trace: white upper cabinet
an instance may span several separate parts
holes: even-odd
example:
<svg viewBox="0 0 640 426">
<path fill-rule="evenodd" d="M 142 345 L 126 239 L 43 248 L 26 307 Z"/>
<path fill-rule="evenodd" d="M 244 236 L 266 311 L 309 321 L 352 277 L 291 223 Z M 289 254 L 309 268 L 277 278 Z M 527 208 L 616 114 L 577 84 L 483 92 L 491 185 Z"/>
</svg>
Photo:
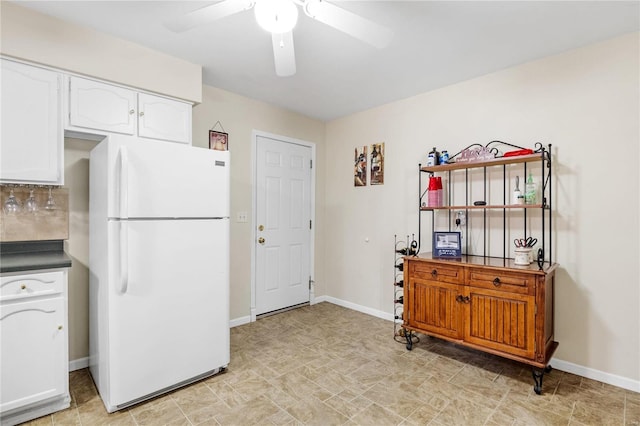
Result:
<svg viewBox="0 0 640 426">
<path fill-rule="evenodd" d="M 134 135 L 136 130 L 136 93 L 130 90 L 111 85 L 72 76 L 69 80 L 69 122 L 71 126 L 89 129 L 95 129 L 108 132 Z"/>
<path fill-rule="evenodd" d="M 8 60 L 1 59 L 1 95 L 0 182 L 7 183 L 46 184 L 63 185 L 63 139 L 62 120 L 61 73 Z"/>
<path fill-rule="evenodd" d="M 191 143 L 192 109 L 191 104 L 176 101 L 156 96 L 140 93 L 138 97 L 139 122 L 138 135 L 145 138 L 159 139 L 183 143 Z"/>
<path fill-rule="evenodd" d="M 68 120 L 66 130 L 100 134 L 119 133 L 166 141 L 191 144 L 192 108 L 191 104 L 161 97 L 137 92 L 133 90 L 79 77 L 69 76 L 69 98 L 67 104 L 69 108 Z"/>
</svg>

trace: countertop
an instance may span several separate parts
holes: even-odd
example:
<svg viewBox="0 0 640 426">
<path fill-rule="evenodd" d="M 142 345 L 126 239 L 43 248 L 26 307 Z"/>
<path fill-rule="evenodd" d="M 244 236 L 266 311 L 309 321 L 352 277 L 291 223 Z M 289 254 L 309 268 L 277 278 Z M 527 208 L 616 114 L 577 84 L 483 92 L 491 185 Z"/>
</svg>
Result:
<svg viewBox="0 0 640 426">
<path fill-rule="evenodd" d="M 11 242 L 0 243 L 0 273 L 28 271 L 57 268 L 71 267 L 71 258 L 64 252 L 62 240 L 53 240 L 51 241 Z"/>
</svg>

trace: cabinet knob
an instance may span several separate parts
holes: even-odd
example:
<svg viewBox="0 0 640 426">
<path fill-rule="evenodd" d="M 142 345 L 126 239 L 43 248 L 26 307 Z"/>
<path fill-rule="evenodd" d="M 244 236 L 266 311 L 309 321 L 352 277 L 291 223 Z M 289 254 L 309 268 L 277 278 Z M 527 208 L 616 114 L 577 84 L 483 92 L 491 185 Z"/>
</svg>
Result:
<svg viewBox="0 0 640 426">
<path fill-rule="evenodd" d="M 258 242 L 258 243 L 263 244 L 265 243 L 265 239 L 263 237 L 259 237 Z"/>
<path fill-rule="evenodd" d="M 434 277 L 436 277 L 438 273 L 438 272 L 435 268 L 433 271 L 432 269 L 431 275 Z"/>
<path fill-rule="evenodd" d="M 62 324 L 61 326 L 60 324 L 58 327 L 58 330 L 62 330 L 63 328 Z"/>
<path fill-rule="evenodd" d="M 496 277 L 493 281 L 494 286 L 499 287 L 501 284 L 500 278 L 498 277 Z"/>
<path fill-rule="evenodd" d="M 142 110 L 139 114 L 140 117 L 143 117 L 144 116 L 144 112 Z"/>
<path fill-rule="evenodd" d="M 129 112 L 130 115 L 133 115 L 135 112 L 134 108 L 133 110 L 132 108 Z"/>
<path fill-rule="evenodd" d="M 21 290 L 25 290 L 27 288 L 26 284 L 21 284 Z"/>
</svg>

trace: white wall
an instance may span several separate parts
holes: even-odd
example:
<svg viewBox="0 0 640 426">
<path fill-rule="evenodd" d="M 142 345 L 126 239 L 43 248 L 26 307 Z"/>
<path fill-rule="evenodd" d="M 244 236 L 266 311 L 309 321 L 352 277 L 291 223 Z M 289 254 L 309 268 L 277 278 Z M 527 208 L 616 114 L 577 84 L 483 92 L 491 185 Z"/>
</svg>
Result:
<svg viewBox="0 0 640 426">
<path fill-rule="evenodd" d="M 249 318 L 251 297 L 250 278 L 251 247 L 253 243 L 251 229 L 252 194 L 251 183 L 252 166 L 251 141 L 252 130 L 257 130 L 315 143 L 319 160 L 325 158 L 324 138 L 325 123 L 254 100 L 209 86 L 203 86 L 203 102 L 193 109 L 193 146 L 208 147 L 208 132 L 218 120 L 229 135 L 229 148 L 231 156 L 231 294 L 230 315 L 232 320 Z M 322 250 L 326 225 L 324 219 L 324 170 L 319 166 L 316 171 L 316 247 L 315 266 L 316 294 L 324 294 L 324 263 Z M 250 215 L 247 223 L 237 223 L 237 212 L 246 212 Z"/>
<path fill-rule="evenodd" d="M 496 139 L 527 147 L 538 141 L 553 144 L 554 166 L 554 258 L 560 265 L 556 280 L 555 337 L 560 344 L 556 358 L 585 368 L 628 379 L 640 387 L 640 369 L 639 202 L 639 37 L 637 33 L 505 70 L 333 121 L 327 124 L 325 169 L 326 181 L 326 218 L 327 228 L 325 253 L 327 296 L 388 313 L 392 312 L 393 236 L 417 233 L 418 163 L 426 163 L 426 154 L 434 146 L 454 153 L 472 143 L 484 143 Z M 386 142 L 385 185 L 353 188 L 353 147 Z"/>
</svg>

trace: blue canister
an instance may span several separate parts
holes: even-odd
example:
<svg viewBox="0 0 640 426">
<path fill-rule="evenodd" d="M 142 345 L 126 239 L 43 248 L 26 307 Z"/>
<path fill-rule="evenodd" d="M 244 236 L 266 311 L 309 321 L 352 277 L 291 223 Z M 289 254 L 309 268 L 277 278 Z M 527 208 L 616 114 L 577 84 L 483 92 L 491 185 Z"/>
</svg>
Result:
<svg viewBox="0 0 640 426">
<path fill-rule="evenodd" d="M 443 150 L 441 154 L 440 163 L 443 164 L 447 164 L 449 159 L 449 155 L 447 151 L 445 150 Z"/>
</svg>

